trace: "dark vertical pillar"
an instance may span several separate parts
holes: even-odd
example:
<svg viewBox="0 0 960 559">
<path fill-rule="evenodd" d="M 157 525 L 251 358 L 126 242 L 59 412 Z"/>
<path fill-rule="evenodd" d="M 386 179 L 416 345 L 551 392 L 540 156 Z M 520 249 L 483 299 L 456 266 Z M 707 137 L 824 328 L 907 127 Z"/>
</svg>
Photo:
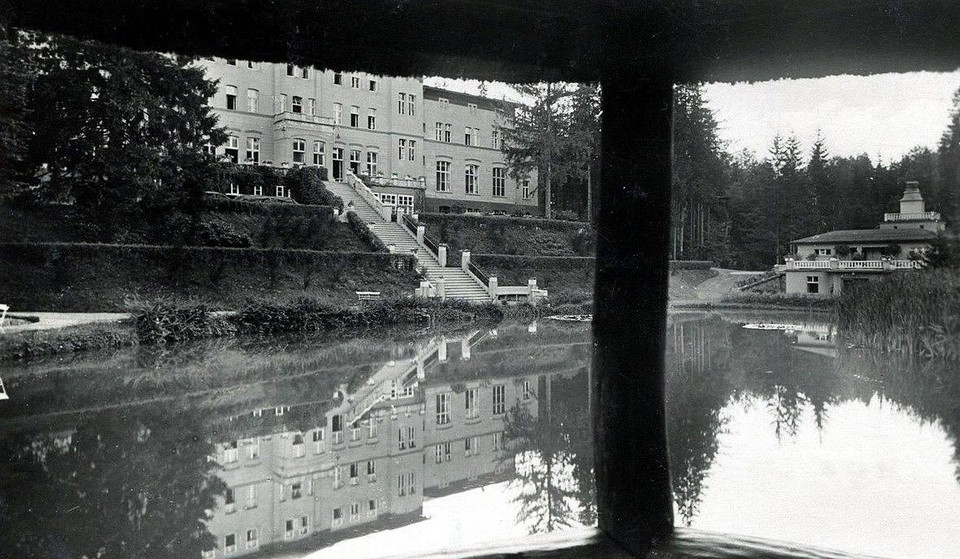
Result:
<svg viewBox="0 0 960 559">
<path fill-rule="evenodd" d="M 631 551 L 643 552 L 652 541 L 672 533 L 673 519 L 665 427 L 665 343 L 670 209 L 672 96 L 672 83 L 667 77 L 641 77 L 622 72 L 602 81 L 603 105 L 602 169 L 597 227 L 597 258 L 594 323 L 593 398 L 599 526 L 610 538 Z"/>
</svg>

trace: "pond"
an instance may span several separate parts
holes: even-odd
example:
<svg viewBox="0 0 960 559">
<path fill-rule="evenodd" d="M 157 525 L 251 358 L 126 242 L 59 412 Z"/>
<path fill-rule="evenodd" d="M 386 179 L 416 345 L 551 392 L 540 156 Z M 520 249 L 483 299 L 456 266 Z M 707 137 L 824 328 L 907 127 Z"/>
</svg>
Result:
<svg viewBox="0 0 960 559">
<path fill-rule="evenodd" d="M 19 557 L 87 556 L 120 557 L 338 557 L 413 556 L 561 532 L 587 532 L 596 522 L 590 413 L 590 323 L 546 321 L 442 331 L 386 331 L 307 338 L 219 341 L 160 350 L 139 349 L 2 367 L 0 374 L 12 399 L 0 403 L 0 542 Z M 810 316 L 678 313 L 670 316 L 667 359 L 668 436 L 677 524 L 884 556 L 956 557 L 960 552 L 960 474 L 956 439 L 960 430 L 960 375 L 942 363 L 905 361 L 837 347 L 835 326 Z"/>
</svg>

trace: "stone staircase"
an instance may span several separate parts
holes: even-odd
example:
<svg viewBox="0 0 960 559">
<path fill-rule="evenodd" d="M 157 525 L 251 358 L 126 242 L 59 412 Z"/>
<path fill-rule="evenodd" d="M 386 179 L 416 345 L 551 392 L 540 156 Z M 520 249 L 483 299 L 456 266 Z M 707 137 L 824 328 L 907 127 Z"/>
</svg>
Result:
<svg viewBox="0 0 960 559">
<path fill-rule="evenodd" d="M 446 298 L 478 302 L 486 302 L 492 300 L 488 290 L 470 274 L 459 267 L 443 267 L 429 249 L 419 246 L 414 236 L 401 224 L 387 221 L 348 184 L 330 181 L 324 184 L 330 191 L 343 199 L 345 205 L 353 202 L 353 210 L 368 226 L 373 233 L 386 245 L 394 245 L 398 253 L 413 253 L 420 267 L 424 269 L 426 277 L 433 285 L 443 278 Z"/>
</svg>

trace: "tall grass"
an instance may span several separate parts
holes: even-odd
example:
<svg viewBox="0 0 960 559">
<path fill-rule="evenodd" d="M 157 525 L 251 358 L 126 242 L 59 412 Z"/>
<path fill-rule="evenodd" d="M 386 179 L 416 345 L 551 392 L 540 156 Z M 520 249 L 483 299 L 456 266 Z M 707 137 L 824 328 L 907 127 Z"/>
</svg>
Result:
<svg viewBox="0 0 960 559">
<path fill-rule="evenodd" d="M 881 280 L 846 286 L 838 302 L 839 325 L 846 343 L 893 353 L 960 360 L 960 274 L 952 270 L 941 269 L 914 273 L 893 274 Z"/>
</svg>

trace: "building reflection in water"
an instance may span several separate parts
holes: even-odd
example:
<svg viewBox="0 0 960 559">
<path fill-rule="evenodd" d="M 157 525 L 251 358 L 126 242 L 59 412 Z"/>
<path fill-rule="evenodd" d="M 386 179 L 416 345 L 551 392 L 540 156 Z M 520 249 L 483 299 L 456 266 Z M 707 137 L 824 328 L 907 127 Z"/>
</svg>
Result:
<svg viewBox="0 0 960 559">
<path fill-rule="evenodd" d="M 100 387 L 113 410 L 72 414 L 51 406 L 38 415 L 38 405 L 63 371 L 53 366 L 51 376 L 22 371 L 16 384 L 31 401 L 14 420 L 24 427 L 3 437 L 5 447 L 19 449 L 6 470 L 17 469 L 55 506 L 39 526 L 17 521 L 5 531 L 14 550 L 64 549 L 92 557 L 110 550 L 111 529 L 123 535 L 125 526 L 139 536 L 124 539 L 121 554 L 180 557 L 240 556 L 281 548 L 304 551 L 324 547 L 340 540 L 421 521 L 424 501 L 504 481 L 517 485 L 517 521 L 532 533 L 595 521 L 588 400 L 589 326 L 558 324 L 551 328 L 500 324 L 496 330 L 484 329 L 416 339 L 402 344 L 374 344 L 372 352 L 343 343 L 331 343 L 328 351 L 298 356 L 280 370 L 265 363 L 237 360 L 238 349 L 203 351 L 194 359 L 168 355 L 152 365 L 175 363 L 164 382 L 145 371 L 126 372 L 129 394 L 117 397 L 118 387 Z M 93 478 L 73 498 L 53 497 L 79 471 L 111 471 L 122 468 L 126 482 L 110 495 L 128 494 L 120 512 L 102 518 L 102 534 L 86 526 L 97 483 Z M 11 511 L 10 503 L 36 501 L 7 484 L 5 511 L 15 519 L 41 511 Z M 142 538 L 144 523 L 178 536 L 169 544 Z M 177 501 L 187 498 L 190 505 L 164 512 L 158 524 L 156 499 Z M 221 386 L 209 371 L 227 371 L 233 363 L 235 380 L 256 381 Z M 179 389 L 185 378 L 216 387 L 184 395 Z M 145 445 L 139 440 L 170 441 L 173 447 Z M 25 426 L 50 423 L 46 434 Z M 73 372 L 80 377 L 91 372 L 82 363 Z M 137 405 L 133 402 L 159 399 L 165 404 Z M 73 503 L 73 516 L 63 516 L 66 503 Z M 156 485 L 175 481 L 175 490 Z M 150 520 L 135 519 L 139 508 Z"/>
</svg>

